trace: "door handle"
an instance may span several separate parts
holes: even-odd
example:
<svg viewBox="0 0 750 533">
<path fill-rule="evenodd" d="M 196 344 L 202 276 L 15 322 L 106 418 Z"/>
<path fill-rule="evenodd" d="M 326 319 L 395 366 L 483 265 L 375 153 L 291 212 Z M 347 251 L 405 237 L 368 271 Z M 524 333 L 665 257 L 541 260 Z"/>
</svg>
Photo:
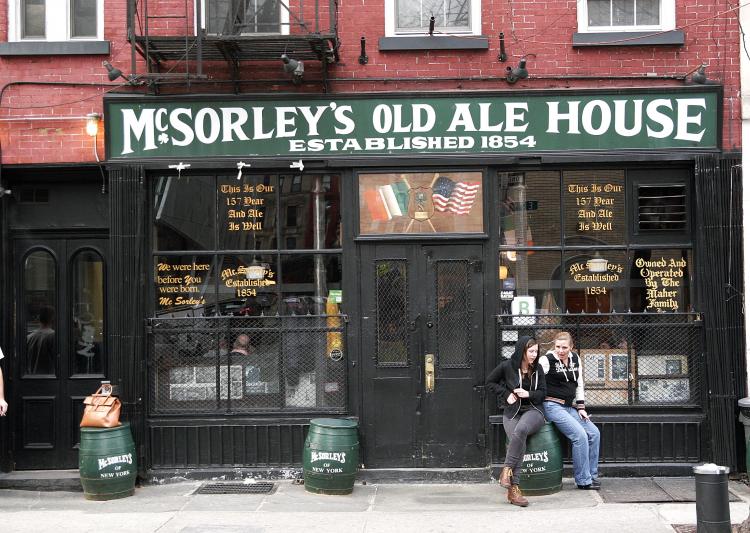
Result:
<svg viewBox="0 0 750 533">
<path fill-rule="evenodd" d="M 434 358 L 434 354 L 425 354 L 425 392 L 430 393 L 434 392 L 435 384 Z"/>
</svg>

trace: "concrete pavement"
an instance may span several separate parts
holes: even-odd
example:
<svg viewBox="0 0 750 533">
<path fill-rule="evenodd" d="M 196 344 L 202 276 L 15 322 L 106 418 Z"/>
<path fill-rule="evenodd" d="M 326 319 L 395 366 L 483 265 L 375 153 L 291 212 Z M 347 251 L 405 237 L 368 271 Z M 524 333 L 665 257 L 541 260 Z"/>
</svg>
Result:
<svg viewBox="0 0 750 533">
<path fill-rule="evenodd" d="M 0 532 L 5 533 L 27 532 L 42 533 L 118 533 L 122 532 L 197 533 L 246 533 L 302 531 L 309 533 L 353 532 L 372 533 L 484 531 L 501 532 L 571 532 L 646 533 L 675 531 L 671 524 L 695 524 L 695 503 L 656 503 L 620 504 L 604 503 L 597 492 L 577 490 L 571 480 L 566 478 L 563 490 L 557 494 L 530 498 L 531 505 L 524 509 L 509 505 L 505 500 L 505 491 L 497 484 L 356 484 L 353 494 L 346 496 L 330 496 L 310 494 L 290 481 L 278 481 L 272 494 L 214 495 L 193 495 L 194 490 L 202 484 L 198 481 L 139 487 L 133 497 L 103 502 L 85 500 L 81 492 L 53 492 L 0 490 Z M 732 523 L 740 523 L 747 517 L 750 500 L 750 489 L 742 483 L 730 481 L 730 489 L 743 500 L 730 503 Z M 603 483 L 616 483 L 616 479 L 604 478 Z"/>
</svg>

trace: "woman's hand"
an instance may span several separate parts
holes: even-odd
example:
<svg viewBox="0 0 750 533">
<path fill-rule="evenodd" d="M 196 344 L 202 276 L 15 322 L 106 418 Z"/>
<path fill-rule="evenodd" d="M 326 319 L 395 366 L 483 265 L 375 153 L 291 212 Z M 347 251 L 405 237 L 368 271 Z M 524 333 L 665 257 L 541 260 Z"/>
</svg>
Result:
<svg viewBox="0 0 750 533">
<path fill-rule="evenodd" d="M 582 419 L 587 421 L 591 419 L 585 409 L 580 409 L 579 408 L 578 413 L 581 418 Z"/>
<path fill-rule="evenodd" d="M 516 394 L 513 392 L 511 392 L 507 398 L 506 402 L 507 402 L 508 405 L 511 405 L 515 403 L 517 399 Z"/>
<path fill-rule="evenodd" d="M 512 392 L 519 398 L 528 398 L 529 396 L 529 392 L 522 388 L 517 388 Z"/>
</svg>

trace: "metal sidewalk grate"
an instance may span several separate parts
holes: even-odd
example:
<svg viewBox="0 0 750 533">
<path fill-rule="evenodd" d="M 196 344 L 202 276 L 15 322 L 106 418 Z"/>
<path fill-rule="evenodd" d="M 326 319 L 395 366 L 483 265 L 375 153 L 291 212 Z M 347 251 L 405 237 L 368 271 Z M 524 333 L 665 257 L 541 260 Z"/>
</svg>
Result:
<svg viewBox="0 0 750 533">
<path fill-rule="evenodd" d="M 276 484 L 268 482 L 245 483 L 243 482 L 208 482 L 203 484 L 195 490 L 193 494 L 200 494 L 204 495 L 209 494 L 269 494 L 273 492 Z"/>
</svg>

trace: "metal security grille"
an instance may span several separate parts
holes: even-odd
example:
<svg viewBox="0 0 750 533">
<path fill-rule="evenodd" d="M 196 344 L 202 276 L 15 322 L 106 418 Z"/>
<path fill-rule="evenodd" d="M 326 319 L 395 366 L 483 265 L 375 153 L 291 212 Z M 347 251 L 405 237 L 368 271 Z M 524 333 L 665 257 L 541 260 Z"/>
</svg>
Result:
<svg viewBox="0 0 750 533">
<path fill-rule="evenodd" d="M 203 484 L 192 493 L 195 494 L 207 495 L 226 494 L 268 494 L 273 492 L 276 484 L 268 482 L 245 483 L 243 482 L 209 482 Z"/>
<path fill-rule="evenodd" d="M 388 259 L 375 261 L 375 280 L 376 340 L 377 344 L 375 354 L 378 366 L 401 367 L 407 367 L 409 363 L 408 357 L 409 349 L 408 320 L 408 268 L 407 261 L 402 259 Z"/>
<path fill-rule="evenodd" d="M 440 368 L 468 368 L 471 364 L 471 312 L 469 298 L 471 291 L 471 278 L 469 274 L 470 262 L 465 260 L 438 260 L 435 265 L 437 334 L 438 340 L 436 349 L 437 353 L 437 362 Z"/>
<path fill-rule="evenodd" d="M 148 325 L 150 347 L 149 368 L 150 407 L 151 413 L 200 413 L 213 412 L 230 413 L 298 411 L 340 412 L 346 408 L 347 364 L 345 345 L 345 315 L 321 316 L 301 316 L 251 317 L 221 317 L 150 319 Z"/>
<path fill-rule="evenodd" d="M 568 331 L 573 337 L 574 351 L 580 355 L 585 380 L 586 404 L 604 406 L 630 405 L 649 406 L 697 406 L 700 402 L 704 360 L 703 337 L 703 323 L 699 314 L 687 313 L 631 313 L 604 315 L 581 314 L 497 316 L 498 362 L 512 354 L 515 341 L 519 335 L 531 335 L 540 341 L 540 355 L 552 350 L 555 334 Z"/>
<path fill-rule="evenodd" d="M 684 231 L 687 225 L 687 205 L 686 186 L 682 184 L 673 184 L 669 185 L 638 185 L 638 230 L 642 232 L 653 231 Z"/>
</svg>

